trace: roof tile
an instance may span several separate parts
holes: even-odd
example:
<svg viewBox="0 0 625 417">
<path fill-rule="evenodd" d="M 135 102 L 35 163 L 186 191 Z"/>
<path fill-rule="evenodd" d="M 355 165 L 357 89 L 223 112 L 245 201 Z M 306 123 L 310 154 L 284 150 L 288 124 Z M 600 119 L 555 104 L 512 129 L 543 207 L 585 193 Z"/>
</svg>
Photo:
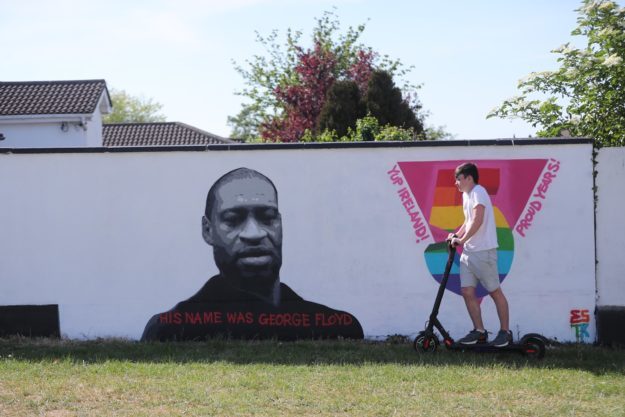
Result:
<svg viewBox="0 0 625 417">
<path fill-rule="evenodd" d="M 0 116 L 53 114 L 89 114 L 94 112 L 104 90 L 108 93 L 105 80 L 77 80 L 75 81 L 46 81 L 24 82 L 0 82 Z"/>
<path fill-rule="evenodd" d="M 107 147 L 164 146 L 205 145 L 210 144 L 233 143 L 234 141 L 210 133 L 179 122 L 161 122 L 159 123 L 141 123 L 103 124 L 103 146 Z"/>
</svg>

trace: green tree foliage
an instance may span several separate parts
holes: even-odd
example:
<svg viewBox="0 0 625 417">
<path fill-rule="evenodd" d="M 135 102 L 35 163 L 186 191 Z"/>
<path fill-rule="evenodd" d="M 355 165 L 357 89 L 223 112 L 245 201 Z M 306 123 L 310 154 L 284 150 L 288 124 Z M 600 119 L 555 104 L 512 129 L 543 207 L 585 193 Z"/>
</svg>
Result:
<svg viewBox="0 0 625 417">
<path fill-rule="evenodd" d="M 417 114 L 420 107 L 418 101 L 413 109 L 403 96 L 401 91 L 393 82 L 392 75 L 385 71 L 376 70 L 371 73 L 365 92 L 365 96 L 361 97 L 359 88 L 356 82 L 348 80 L 335 82 L 327 94 L 325 104 L 319 117 L 317 131 L 322 132 L 326 130 L 334 131 L 338 139 L 349 135 L 349 129 L 356 128 L 356 132 L 360 132 L 357 123 L 358 119 L 363 126 L 368 125 L 375 119 L 375 126 L 395 127 L 411 131 L 410 135 L 398 134 L 399 130 L 379 137 L 379 131 L 367 133 L 366 130 L 354 135 L 362 140 L 398 140 L 403 137 L 410 140 L 418 136 L 423 138 L 424 132 L 423 124 Z M 365 114 L 369 115 L 364 118 Z"/>
<path fill-rule="evenodd" d="M 431 140 L 451 140 L 455 139 L 455 135 L 445 130 L 445 126 L 429 126 L 425 128 L 424 139 Z"/>
<path fill-rule="evenodd" d="M 356 141 L 374 141 L 379 134 L 381 130 L 378 119 L 369 115 L 366 117 L 358 120 L 356 124 L 356 129 L 351 136 L 351 140 Z"/>
<path fill-rule="evenodd" d="M 560 68 L 554 71 L 535 72 L 518 82 L 520 95 L 505 101 L 486 117 L 520 118 L 539 128 L 537 135 L 544 137 L 570 136 L 594 138 L 598 144 L 605 146 L 623 146 L 625 142 L 625 64 L 625 10 L 612 1 L 602 0 L 584 0 L 578 11 L 577 27 L 570 34 L 585 38 L 586 46 L 580 49 L 568 43 L 552 51 L 557 54 Z"/>
<path fill-rule="evenodd" d="M 322 132 L 327 130 L 335 132 L 338 137 L 342 137 L 347 135 L 349 129 L 355 126 L 357 120 L 366 115 L 366 107 L 361 97 L 358 85 L 355 81 L 347 80 L 336 81 L 328 91 L 325 103 L 322 109 L 318 119 L 317 131 Z"/>
<path fill-rule="evenodd" d="M 377 118 L 370 115 L 358 120 L 356 123 L 356 130 L 352 134 L 349 140 L 356 141 L 398 141 L 421 140 L 426 139 L 421 132 L 417 133 L 412 127 L 406 128 L 396 126 L 388 124 L 381 126 Z"/>
<path fill-rule="evenodd" d="M 335 130 L 331 130 L 327 129 L 318 134 L 313 134 L 310 130 L 306 130 L 300 141 L 305 142 L 354 142 L 377 141 L 401 141 L 422 140 L 429 139 L 423 133 L 418 134 L 411 128 L 405 128 L 389 125 L 381 126 L 375 117 L 369 115 L 355 121 L 355 129 L 349 127 L 345 136 L 338 136 Z M 446 133 L 437 138 L 441 139 L 448 138 Z"/>
<path fill-rule="evenodd" d="M 244 106 L 240 112 L 240 113 L 235 116 L 228 116 L 228 125 L 232 126 L 230 137 L 234 139 L 242 139 L 248 142 L 256 141 L 261 143 L 257 129 L 262 121 L 259 117 L 259 113 L 255 108 L 255 106 Z"/>
<path fill-rule="evenodd" d="M 423 125 L 415 113 L 422 107 L 418 104 L 411 108 L 408 102 L 403 98 L 401 90 L 397 87 L 393 81 L 392 75 L 385 71 L 377 70 L 372 73 L 365 97 L 365 101 L 368 112 L 377 119 L 380 124 L 414 129 L 417 134 L 423 133 Z"/>
<path fill-rule="evenodd" d="M 110 94 L 113 107 L 111 113 L 103 117 L 103 123 L 136 123 L 159 122 L 166 121 L 165 116 L 159 113 L 162 108 L 161 104 L 154 101 L 150 98 L 139 97 L 133 96 L 122 90 L 111 89 Z"/>
<path fill-rule="evenodd" d="M 366 25 L 350 27 L 343 34 L 337 16 L 332 12 L 326 12 L 316 22 L 312 36 L 312 48 L 306 48 L 301 45 L 302 32 L 287 30 L 285 44 L 280 44 L 275 29 L 267 38 L 257 34 L 256 41 L 264 47 L 266 54 L 256 55 L 242 65 L 235 64 L 235 68 L 244 79 L 245 88 L 236 93 L 247 99 L 238 115 L 227 119 L 233 130 L 232 136 L 247 139 L 263 136 L 277 138 L 269 140 L 301 140 L 302 132 L 309 131 L 306 135 L 320 135 L 323 131 L 318 131 L 319 118 L 326 96 L 334 82 L 349 80 L 356 82 L 362 95 L 374 68 L 385 71 L 392 77 L 403 77 L 411 68 L 406 69 L 399 60 L 391 60 L 359 42 Z M 416 92 L 419 87 L 404 82 L 402 90 L 408 103 L 417 103 Z M 325 71 L 314 84 L 315 71 Z M 329 123 L 328 114 L 322 123 Z M 413 110 L 418 110 L 421 106 L 412 106 Z"/>
</svg>

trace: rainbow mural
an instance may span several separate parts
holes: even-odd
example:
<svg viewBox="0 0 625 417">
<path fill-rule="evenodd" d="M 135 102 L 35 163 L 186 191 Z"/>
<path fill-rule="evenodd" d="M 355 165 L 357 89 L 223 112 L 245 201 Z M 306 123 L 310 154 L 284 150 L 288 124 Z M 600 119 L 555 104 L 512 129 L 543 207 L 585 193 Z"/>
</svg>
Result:
<svg viewBox="0 0 625 417">
<path fill-rule="evenodd" d="M 440 283 L 448 256 L 444 241 L 449 233 L 457 230 L 464 221 L 462 206 L 462 194 L 456 189 L 454 173 L 455 167 L 466 161 L 430 161 L 426 162 L 398 162 L 400 169 L 430 229 L 430 234 L 435 242 L 427 246 L 424 253 L 426 265 L 433 278 Z M 514 255 L 514 227 L 531 196 L 533 189 L 546 165 L 548 159 L 522 160 L 472 160 L 478 167 L 480 175 L 479 182 L 487 190 L 493 205 L 498 241 L 498 266 L 500 282 L 504 281 L 512 266 Z M 461 294 L 460 287 L 458 255 L 450 273 L 447 289 L 457 294 Z M 487 291 L 479 284 L 476 292 L 479 297 L 487 296 Z"/>
</svg>

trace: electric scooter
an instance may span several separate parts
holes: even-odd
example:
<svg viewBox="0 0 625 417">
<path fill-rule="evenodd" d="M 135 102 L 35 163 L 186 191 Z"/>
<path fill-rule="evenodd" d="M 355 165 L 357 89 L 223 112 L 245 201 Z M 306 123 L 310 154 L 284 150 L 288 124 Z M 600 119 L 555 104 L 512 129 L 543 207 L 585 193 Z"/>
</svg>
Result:
<svg viewBox="0 0 625 417">
<path fill-rule="evenodd" d="M 546 339 L 542 335 L 535 333 L 526 334 L 517 342 L 511 343 L 504 347 L 497 347 L 486 342 L 469 345 L 461 344 L 455 341 L 445 329 L 437 317 L 442 300 L 456 253 L 456 247 L 452 245 L 450 240 L 446 240 L 447 248 L 449 254 L 443 277 L 440 283 L 438 291 L 430 317 L 425 330 L 419 333 L 414 341 L 414 349 L 418 352 L 431 353 L 436 351 L 440 343 L 438 338 L 434 331 L 435 327 L 443 338 L 443 342 L 446 348 L 450 350 L 461 351 L 471 351 L 492 353 L 505 352 L 514 352 L 519 353 L 531 358 L 540 359 L 544 357 L 546 348 Z"/>
</svg>

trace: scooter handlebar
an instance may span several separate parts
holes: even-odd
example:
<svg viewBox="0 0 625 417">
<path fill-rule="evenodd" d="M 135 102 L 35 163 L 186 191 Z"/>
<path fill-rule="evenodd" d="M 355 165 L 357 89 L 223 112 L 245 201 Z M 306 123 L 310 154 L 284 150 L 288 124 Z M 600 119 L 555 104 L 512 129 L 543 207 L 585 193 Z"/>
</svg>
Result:
<svg viewBox="0 0 625 417">
<path fill-rule="evenodd" d="M 459 237 L 455 234 L 453 234 L 450 238 L 446 239 L 447 244 L 449 249 L 456 249 L 454 248 L 458 245 L 452 245 L 452 239 Z"/>
</svg>

